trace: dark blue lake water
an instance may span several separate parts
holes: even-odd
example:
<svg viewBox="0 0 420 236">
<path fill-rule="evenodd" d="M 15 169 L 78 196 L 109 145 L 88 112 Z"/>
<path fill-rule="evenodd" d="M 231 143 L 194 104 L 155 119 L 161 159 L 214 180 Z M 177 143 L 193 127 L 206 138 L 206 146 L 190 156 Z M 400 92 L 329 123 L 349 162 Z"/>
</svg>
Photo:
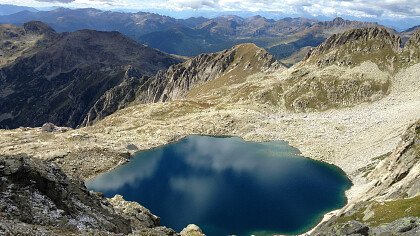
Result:
<svg viewBox="0 0 420 236">
<path fill-rule="evenodd" d="M 269 235 L 273 233 L 291 234 L 302 233 L 314 226 L 321 220 L 324 213 L 342 207 L 346 202 L 344 191 L 349 188 L 351 183 L 339 168 L 325 163 L 298 156 L 299 151 L 284 142 L 268 142 L 264 143 L 246 142 L 239 138 L 224 138 L 201 136 L 189 136 L 181 141 L 138 153 L 129 163 L 97 177 L 86 183 L 89 189 L 102 192 L 109 198 L 119 193 L 128 201 L 137 201 L 157 215 L 161 217 L 161 224 L 179 231 L 189 223 L 198 224 L 208 236 L 216 236 L 232 234 L 241 235 Z"/>
</svg>

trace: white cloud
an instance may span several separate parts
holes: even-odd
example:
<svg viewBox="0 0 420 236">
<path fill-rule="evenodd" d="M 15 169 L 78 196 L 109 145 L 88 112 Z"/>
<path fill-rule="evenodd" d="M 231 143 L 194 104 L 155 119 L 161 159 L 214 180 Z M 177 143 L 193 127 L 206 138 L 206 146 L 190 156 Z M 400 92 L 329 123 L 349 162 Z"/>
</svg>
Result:
<svg viewBox="0 0 420 236">
<path fill-rule="evenodd" d="M 209 9 L 219 8 L 219 0 L 168 0 L 168 6 L 173 6 L 177 9 L 183 10 L 181 9 L 194 9 L 211 8 Z"/>
<path fill-rule="evenodd" d="M 337 1 L 325 0 L 168 0 L 168 6 L 179 10 L 198 9 L 209 9 L 233 11 L 267 11 L 296 14 L 319 16 L 330 16 L 345 15 L 357 17 L 396 17 L 400 18 L 409 17 L 420 17 L 420 0 L 384 0 L 380 1 L 362 0 L 341 0 Z"/>
<path fill-rule="evenodd" d="M 74 7 L 91 7 L 104 8 L 121 7 L 135 9 L 153 9 L 151 8 L 174 10 L 203 10 L 226 11 L 276 12 L 282 13 L 286 15 L 319 16 L 325 16 L 329 17 L 340 16 L 345 16 L 395 19 L 413 18 L 420 19 L 420 0 L 383 0 L 379 1 L 365 0 L 261 0 L 18 0 L 0 0 L 0 3 L 4 3 L 20 5 L 43 6 L 54 4 L 54 5 Z"/>
</svg>

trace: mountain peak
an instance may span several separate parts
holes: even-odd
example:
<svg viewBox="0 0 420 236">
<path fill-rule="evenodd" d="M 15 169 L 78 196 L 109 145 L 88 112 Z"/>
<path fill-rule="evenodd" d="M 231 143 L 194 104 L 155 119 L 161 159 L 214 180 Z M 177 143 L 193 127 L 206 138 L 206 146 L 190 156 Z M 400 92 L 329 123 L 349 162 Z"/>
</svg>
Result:
<svg viewBox="0 0 420 236">
<path fill-rule="evenodd" d="M 396 50 L 400 47 L 401 43 L 401 38 L 398 36 L 393 34 L 386 29 L 382 27 L 372 27 L 368 28 L 364 28 L 352 29 L 339 34 L 334 34 L 323 43 L 313 50 L 308 56 L 323 53 L 336 48 L 343 45 L 353 44 L 365 42 L 373 40 L 378 40 L 386 44 L 391 45 L 392 48 Z"/>
<path fill-rule="evenodd" d="M 359 28 L 370 27 L 374 27 L 378 26 L 378 24 L 373 22 L 369 22 L 353 21 L 344 19 L 340 17 L 337 17 L 330 21 L 319 22 L 319 26 L 320 25 L 327 27 L 340 27 Z"/>
<path fill-rule="evenodd" d="M 420 28 L 416 30 L 408 40 L 406 46 L 410 47 L 415 46 L 419 47 L 420 43 Z"/>
<path fill-rule="evenodd" d="M 320 66 L 337 63 L 341 65 L 357 65 L 364 61 L 369 60 L 378 64 L 378 66 L 389 64 L 388 60 L 397 54 L 400 49 L 401 43 L 401 38 L 382 27 L 372 27 L 368 28 L 364 28 L 352 29 L 339 34 L 334 34 L 323 43 L 307 54 L 306 61 L 313 62 Z"/>
<path fill-rule="evenodd" d="M 344 19 L 340 17 L 337 17 L 333 19 L 332 22 L 336 24 L 341 24 L 346 22 L 346 20 L 344 20 Z"/>
<path fill-rule="evenodd" d="M 53 29 L 48 25 L 40 21 L 29 21 L 31 22 L 24 23 L 23 27 L 26 32 L 40 35 L 45 34 L 54 34 L 55 32 L 55 30 Z"/>
</svg>

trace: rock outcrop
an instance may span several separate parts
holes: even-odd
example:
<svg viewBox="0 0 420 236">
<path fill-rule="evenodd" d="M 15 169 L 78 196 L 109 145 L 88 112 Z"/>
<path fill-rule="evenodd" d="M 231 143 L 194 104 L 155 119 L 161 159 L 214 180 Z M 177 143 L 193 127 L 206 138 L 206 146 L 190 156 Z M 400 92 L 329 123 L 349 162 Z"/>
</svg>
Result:
<svg viewBox="0 0 420 236">
<path fill-rule="evenodd" d="M 108 200 L 99 193 L 89 192 L 81 180 L 65 175 L 55 164 L 26 156 L 20 156 L 0 156 L 0 234 L 11 235 L 77 235 L 85 234 L 102 235 L 127 234 L 132 233 L 136 235 L 177 235 L 173 230 L 159 226 L 159 219 L 137 203 L 126 202 L 120 195 Z"/>
<path fill-rule="evenodd" d="M 45 163 L 39 160 L 23 156 L 0 156 L 1 193 L 0 196 L 1 219 L 16 220 L 24 223 L 36 225 L 59 227 L 71 231 L 94 229 L 99 229 L 110 232 L 127 234 L 132 231 L 129 222 L 122 217 L 116 214 L 106 201 L 97 195 L 89 192 L 81 181 L 67 176 L 55 165 L 51 163 Z"/>
<path fill-rule="evenodd" d="M 193 224 L 189 224 L 186 228 L 183 229 L 180 233 L 181 236 L 205 236 L 205 235 L 202 231 L 198 226 Z"/>
<path fill-rule="evenodd" d="M 89 110 L 100 97 L 108 90 L 121 84 L 127 77 L 140 79 L 144 76 L 153 76 L 157 72 L 181 61 L 174 57 L 137 43 L 117 32 L 102 32 L 90 30 L 83 30 L 70 33 L 57 34 L 48 26 L 40 22 L 28 22 L 22 28 L 4 25 L 0 28 L 2 37 L 18 37 L 22 45 L 15 50 L 3 50 L 6 57 L 0 71 L 0 104 L 2 111 L 0 118 L 0 128 L 15 128 L 21 126 L 40 126 L 48 121 L 60 126 L 75 127 L 81 123 Z M 15 40 L 10 39 L 16 44 Z"/>
<path fill-rule="evenodd" d="M 417 123 L 408 128 L 394 152 L 381 162 L 378 165 L 368 176 L 369 180 L 374 181 L 374 187 L 369 192 L 370 195 L 375 196 L 379 196 L 383 199 L 389 200 L 390 199 L 397 199 L 409 197 L 414 197 L 420 193 L 420 174 L 419 170 L 420 166 L 420 119 Z"/>
<path fill-rule="evenodd" d="M 375 27 L 373 28 L 363 28 L 350 30 L 340 34 L 335 34 L 330 37 L 323 43 L 308 53 L 306 60 L 315 63 L 319 66 L 323 67 L 334 64 L 350 66 L 356 66 L 367 60 L 377 63 L 380 67 L 384 66 L 389 67 L 388 63 L 392 63 L 397 60 L 396 56 L 401 45 L 401 38 L 383 27 Z"/>
<path fill-rule="evenodd" d="M 420 60 L 420 29 L 417 29 L 411 36 L 406 43 L 404 47 L 404 49 L 401 60 L 404 61 L 409 64 L 414 64 L 419 62 Z"/>
</svg>

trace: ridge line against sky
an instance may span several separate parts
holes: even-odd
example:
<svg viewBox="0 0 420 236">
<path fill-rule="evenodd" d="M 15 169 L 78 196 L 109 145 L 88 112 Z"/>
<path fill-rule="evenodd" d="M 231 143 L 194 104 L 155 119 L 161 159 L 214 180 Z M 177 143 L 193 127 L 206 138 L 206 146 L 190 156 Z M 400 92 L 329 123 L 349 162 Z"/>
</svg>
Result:
<svg viewBox="0 0 420 236">
<path fill-rule="evenodd" d="M 222 14 L 237 13 L 241 13 L 248 15 L 265 13 L 272 18 L 276 15 L 280 17 L 295 17 L 299 16 L 325 19 L 332 18 L 339 16 L 350 19 L 358 19 L 370 21 L 388 22 L 388 25 L 393 22 L 402 22 L 406 25 L 420 25 L 420 0 L 383 0 L 379 1 L 369 0 L 338 0 L 334 1 L 330 0 L 0 0 L 0 4 L 9 4 L 34 7 L 40 9 L 55 6 L 59 7 L 78 8 L 86 8 L 90 7 L 105 10 L 126 10 L 130 11 L 141 10 L 152 11 L 179 18 L 183 18 L 191 16 L 214 16 Z"/>
</svg>

